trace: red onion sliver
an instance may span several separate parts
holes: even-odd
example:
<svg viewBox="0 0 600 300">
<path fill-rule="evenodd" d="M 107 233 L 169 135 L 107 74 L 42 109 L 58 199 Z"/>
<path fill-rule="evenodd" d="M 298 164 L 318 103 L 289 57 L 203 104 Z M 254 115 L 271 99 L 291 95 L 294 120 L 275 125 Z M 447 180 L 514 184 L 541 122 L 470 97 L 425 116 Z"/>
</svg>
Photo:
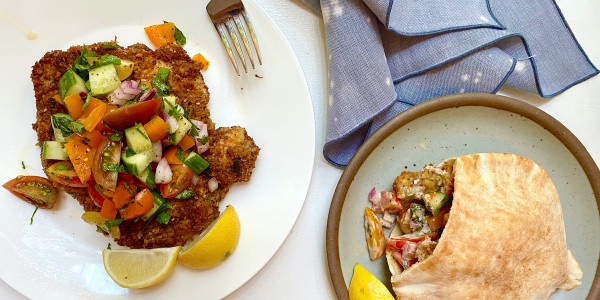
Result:
<svg viewBox="0 0 600 300">
<path fill-rule="evenodd" d="M 139 100 L 141 101 L 139 102 L 145 101 L 151 99 L 155 96 L 157 92 L 156 88 L 151 88 L 153 89 L 146 90 L 142 95 Z"/>
<path fill-rule="evenodd" d="M 173 174 L 171 169 L 166 159 L 167 158 L 162 158 L 159 162 L 156 168 L 155 179 L 155 183 L 160 184 L 164 184 L 169 183 L 172 179 Z"/>
<path fill-rule="evenodd" d="M 218 187 L 219 184 L 217 179 L 214 177 L 213 177 L 209 179 L 208 183 L 208 187 L 210 192 L 214 192 Z"/>
<path fill-rule="evenodd" d="M 132 80 L 126 80 L 128 81 L 123 81 L 120 86 L 120 87 L 125 94 L 136 95 L 138 95 L 141 91 L 141 89 L 136 81 Z"/>
</svg>

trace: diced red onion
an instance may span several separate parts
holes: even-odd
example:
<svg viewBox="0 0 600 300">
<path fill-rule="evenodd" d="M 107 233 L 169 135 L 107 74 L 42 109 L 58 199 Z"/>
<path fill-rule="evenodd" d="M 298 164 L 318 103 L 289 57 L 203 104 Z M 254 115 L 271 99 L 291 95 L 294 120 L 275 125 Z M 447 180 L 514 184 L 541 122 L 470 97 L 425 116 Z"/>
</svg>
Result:
<svg viewBox="0 0 600 300">
<path fill-rule="evenodd" d="M 217 179 L 214 177 L 213 177 L 209 179 L 208 183 L 208 187 L 210 192 L 215 192 L 213 191 L 217 190 L 219 184 Z"/>
<path fill-rule="evenodd" d="M 405 260 L 409 260 L 414 258 L 415 256 L 418 244 L 418 243 L 408 241 L 403 245 L 402 252 L 402 256 Z"/>
<path fill-rule="evenodd" d="M 80 92 L 79 94 L 80 98 L 85 99 L 87 98 L 87 93 L 85 92 Z"/>
<path fill-rule="evenodd" d="M 401 211 L 402 211 L 402 206 L 393 192 L 386 191 L 382 191 L 380 194 L 381 198 L 381 202 L 380 204 L 382 209 L 385 211 L 392 213 L 397 213 Z"/>
<path fill-rule="evenodd" d="M 151 88 L 153 89 L 146 90 L 142 95 L 139 100 L 141 101 L 139 102 L 145 101 L 151 99 L 155 96 L 157 92 L 156 88 Z"/>
<path fill-rule="evenodd" d="M 170 182 L 172 179 L 173 174 L 171 169 L 166 159 L 167 158 L 162 158 L 159 162 L 156 168 L 155 179 L 155 183 L 161 184 L 165 184 Z"/>
<path fill-rule="evenodd" d="M 384 211 L 381 207 L 381 193 L 377 191 L 375 187 L 373 187 L 371 191 L 370 191 L 368 195 L 368 200 L 373 203 L 372 204 L 372 208 L 373 212 L 377 213 L 381 213 Z"/>
<path fill-rule="evenodd" d="M 382 219 L 380 220 L 382 225 L 383 226 L 390 229 L 395 220 L 395 216 L 390 213 L 386 211 L 385 211 Z"/>
<path fill-rule="evenodd" d="M 152 143 L 152 147 L 154 155 L 154 157 L 153 161 L 156 162 L 160 162 L 160 161 L 162 157 L 162 143 L 159 141 L 157 142 Z"/>
<path fill-rule="evenodd" d="M 205 123 L 201 121 L 192 119 L 191 121 L 197 128 L 198 135 L 194 137 L 198 153 L 202 154 L 202 153 L 206 152 L 209 148 L 209 144 L 207 140 L 203 145 L 202 140 L 204 137 L 208 138 L 208 125 Z"/>
<path fill-rule="evenodd" d="M 141 89 L 136 81 L 132 80 L 122 81 L 121 85 L 111 92 L 107 97 L 107 98 L 111 104 L 123 105 L 125 102 L 134 98 L 141 92 Z"/>
<path fill-rule="evenodd" d="M 165 121 L 169 127 L 169 131 L 171 134 L 176 132 L 179 126 L 176 118 L 170 115 L 167 115 Z"/>
</svg>

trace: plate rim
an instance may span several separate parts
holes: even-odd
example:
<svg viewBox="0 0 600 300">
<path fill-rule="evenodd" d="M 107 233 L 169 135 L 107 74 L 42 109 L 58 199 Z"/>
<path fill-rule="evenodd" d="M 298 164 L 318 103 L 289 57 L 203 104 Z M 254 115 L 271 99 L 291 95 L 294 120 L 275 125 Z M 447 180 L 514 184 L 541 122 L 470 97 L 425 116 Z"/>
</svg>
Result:
<svg viewBox="0 0 600 300">
<path fill-rule="evenodd" d="M 341 268 L 338 239 L 339 235 L 339 224 L 344 203 L 348 190 L 361 166 L 371 153 L 382 141 L 399 128 L 425 115 L 446 109 L 470 106 L 477 106 L 494 108 L 518 114 L 538 124 L 555 136 L 573 155 L 581 166 L 589 181 L 600 213 L 600 172 L 595 162 L 585 147 L 572 132 L 567 129 L 562 123 L 547 113 L 536 107 L 523 101 L 508 97 L 495 94 L 474 93 L 448 95 L 432 99 L 416 105 L 399 114 L 387 122 L 361 145 L 344 170 L 337 185 L 331 201 L 326 228 L 326 253 L 329 275 L 338 299 L 349 299 L 348 291 Z M 593 282 L 587 297 L 589 299 L 600 299 L 600 260 L 599 260 Z"/>
</svg>

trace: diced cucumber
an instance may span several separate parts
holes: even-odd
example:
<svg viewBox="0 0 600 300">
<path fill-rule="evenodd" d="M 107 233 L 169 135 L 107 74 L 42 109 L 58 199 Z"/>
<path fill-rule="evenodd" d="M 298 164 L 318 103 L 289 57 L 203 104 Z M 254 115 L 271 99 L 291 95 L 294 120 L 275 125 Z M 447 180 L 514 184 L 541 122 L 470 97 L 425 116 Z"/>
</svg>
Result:
<svg viewBox="0 0 600 300">
<path fill-rule="evenodd" d="M 155 177 L 154 172 L 150 166 L 147 167 L 147 168 L 142 171 L 140 175 L 136 176 L 139 179 L 144 183 L 151 189 L 155 188 Z"/>
<path fill-rule="evenodd" d="M 143 126 L 138 123 L 131 127 L 124 130 L 127 146 L 135 152 L 138 153 L 144 152 L 152 149 L 152 142 L 145 131 Z"/>
<path fill-rule="evenodd" d="M 59 81 L 59 90 L 62 98 L 83 92 L 87 93 L 87 91 L 84 80 L 71 69 L 68 69 L 63 75 Z"/>
<path fill-rule="evenodd" d="M 121 63 L 116 65 L 114 65 L 119 79 L 120 80 L 122 81 L 128 78 L 132 73 L 135 65 L 133 61 L 125 60 L 126 59 L 121 59 Z"/>
<path fill-rule="evenodd" d="M 134 154 L 128 156 L 126 152 L 121 158 L 123 162 L 124 167 L 127 172 L 135 176 L 141 176 L 143 172 L 148 168 L 149 164 L 153 161 L 154 155 L 152 149 L 146 151 Z"/>
<path fill-rule="evenodd" d="M 92 95 L 97 96 L 102 96 L 107 94 L 111 92 L 120 86 L 121 82 L 118 77 L 117 72 L 114 65 L 110 64 L 94 68 L 89 71 L 89 77 L 90 87 Z"/>
<path fill-rule="evenodd" d="M 440 210 L 448 200 L 449 198 L 447 194 L 440 192 L 436 192 L 431 194 L 427 194 L 427 196 L 424 196 L 423 199 L 425 203 L 426 208 L 434 215 L 432 216 L 436 216 L 438 215 Z"/>
<path fill-rule="evenodd" d="M 192 128 L 193 124 L 184 117 L 180 116 L 178 120 L 178 127 L 176 131 L 172 134 L 169 135 L 170 141 L 174 144 L 178 144 L 183 138 L 188 131 Z"/>
<path fill-rule="evenodd" d="M 208 168 L 209 164 L 207 161 L 198 154 L 194 152 L 190 152 L 187 156 L 183 161 L 183 163 L 187 165 L 189 167 L 197 174 L 201 174 L 204 170 Z"/>
<path fill-rule="evenodd" d="M 154 193 L 153 192 L 154 198 L 154 203 L 152 208 L 141 217 L 143 219 L 142 220 L 146 221 L 152 217 L 154 213 L 158 212 L 157 211 L 164 202 L 165 201 L 164 198 L 158 196 Z"/>
<path fill-rule="evenodd" d="M 68 158 L 67 154 L 62 143 L 57 141 L 44 141 L 42 147 L 42 158 L 44 159 L 59 160 L 67 160 Z"/>
<path fill-rule="evenodd" d="M 163 96 L 163 98 L 162 109 L 165 114 L 169 114 L 170 110 L 178 106 L 176 102 L 177 97 L 173 95 L 169 95 L 167 96 Z"/>
<path fill-rule="evenodd" d="M 54 134 L 54 140 L 58 142 L 64 143 L 68 140 L 67 139 L 62 132 L 56 125 L 54 121 L 51 116 L 51 121 L 52 127 Z M 64 114 L 67 116 L 71 117 L 68 115 Z"/>
</svg>

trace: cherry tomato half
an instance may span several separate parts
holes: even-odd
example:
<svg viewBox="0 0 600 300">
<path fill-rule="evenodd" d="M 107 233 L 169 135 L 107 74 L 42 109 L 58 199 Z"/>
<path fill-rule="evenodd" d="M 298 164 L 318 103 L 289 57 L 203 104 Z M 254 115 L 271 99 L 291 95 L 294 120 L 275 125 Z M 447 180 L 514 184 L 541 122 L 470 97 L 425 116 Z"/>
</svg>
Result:
<svg viewBox="0 0 600 300">
<path fill-rule="evenodd" d="M 37 176 L 18 176 L 2 185 L 3 187 L 16 196 L 27 202 L 40 208 L 51 209 L 57 204 L 58 198 L 58 191 L 49 179 Z"/>
<path fill-rule="evenodd" d="M 126 220 L 133 219 L 139 217 L 143 215 L 151 209 L 154 205 L 154 196 L 150 190 L 146 188 L 141 191 L 135 195 L 134 201 L 132 201 L 129 205 L 119 211 L 122 218 Z"/>
<path fill-rule="evenodd" d="M 87 188 L 88 189 L 88 193 L 90 197 L 95 205 L 101 208 L 105 199 L 105 197 L 99 192 L 97 188 L 97 184 L 91 179 L 89 184 Z"/>
<path fill-rule="evenodd" d="M 131 127 L 137 123 L 146 124 L 153 116 L 158 114 L 162 104 L 162 98 L 157 98 L 146 101 L 124 106 L 114 110 L 104 115 L 103 119 L 106 125 L 116 130 L 123 130 Z"/>
<path fill-rule="evenodd" d="M 122 146 L 121 142 L 116 142 L 110 141 L 107 137 L 103 137 L 94 155 L 94 160 L 92 166 L 92 173 L 95 180 L 102 187 L 110 191 L 114 191 L 117 185 L 118 171 L 114 170 L 108 170 L 105 168 L 117 168 L 120 163 L 121 150 Z"/>
<path fill-rule="evenodd" d="M 187 166 L 182 164 L 183 165 L 170 165 L 173 174 L 171 182 L 164 184 L 160 184 L 160 191 L 161 195 L 165 198 L 171 198 L 176 196 L 182 192 L 189 187 L 192 181 L 194 174 L 193 170 Z"/>
<path fill-rule="evenodd" d="M 67 186 L 74 187 L 87 187 L 89 183 L 82 183 L 77 175 L 73 166 L 70 161 L 61 161 L 55 163 L 46 169 L 46 172 L 50 180 Z"/>
</svg>

